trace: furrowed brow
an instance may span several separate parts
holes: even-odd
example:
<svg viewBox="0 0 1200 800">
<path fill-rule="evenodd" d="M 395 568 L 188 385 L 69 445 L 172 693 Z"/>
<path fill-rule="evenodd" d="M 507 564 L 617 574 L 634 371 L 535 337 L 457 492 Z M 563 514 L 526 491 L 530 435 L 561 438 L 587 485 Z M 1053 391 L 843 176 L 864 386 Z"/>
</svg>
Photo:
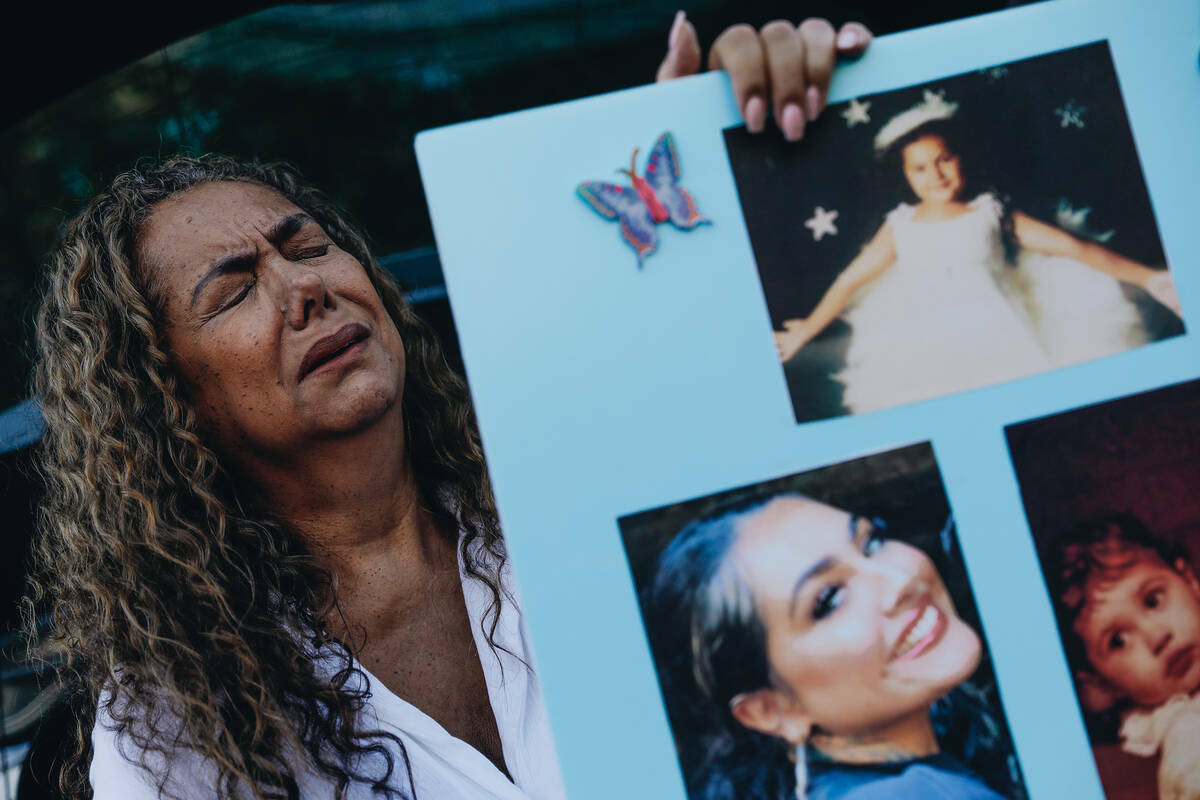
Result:
<svg viewBox="0 0 1200 800">
<path fill-rule="evenodd" d="M 225 275 L 252 269 L 257 259 L 256 254 L 245 251 L 240 251 L 220 258 L 209 268 L 194 288 L 189 305 L 189 311 L 193 309 L 204 287 L 215 278 Z"/>
<path fill-rule="evenodd" d="M 313 221 L 309 215 L 302 213 L 296 213 L 283 218 L 274 223 L 266 233 L 265 237 L 277 250 L 284 243 L 296 235 L 304 226 Z"/>
</svg>

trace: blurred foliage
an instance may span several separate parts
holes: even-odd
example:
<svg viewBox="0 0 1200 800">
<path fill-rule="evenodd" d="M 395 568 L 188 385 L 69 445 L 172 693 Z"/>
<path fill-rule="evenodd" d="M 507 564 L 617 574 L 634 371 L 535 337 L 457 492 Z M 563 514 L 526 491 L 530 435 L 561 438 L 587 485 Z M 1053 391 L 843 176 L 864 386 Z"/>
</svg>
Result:
<svg viewBox="0 0 1200 800">
<path fill-rule="evenodd" d="M 340 203 L 369 234 L 379 256 L 431 246 L 433 239 L 411 144 L 419 130 L 642 84 L 653 78 L 677 4 L 672 0 L 458 0 L 416 0 L 409 2 L 287 6 L 261 12 L 179 42 L 94 82 L 0 134 L 6 166 L 0 184 L 0 304 L 9 311 L 0 317 L 0 410 L 27 396 L 35 284 L 64 220 L 116 175 L 142 159 L 177 153 L 224 152 L 246 158 L 288 161 Z M 864 0 L 854 3 L 819 0 L 804 5 L 804 14 L 826 15 L 836 23 L 857 18 L 883 32 L 1002 7 L 1004 0 L 946 0 L 909 4 Z M 760 1 L 699 0 L 687 8 L 705 43 L 731 23 L 797 16 L 794 4 Z"/>
</svg>

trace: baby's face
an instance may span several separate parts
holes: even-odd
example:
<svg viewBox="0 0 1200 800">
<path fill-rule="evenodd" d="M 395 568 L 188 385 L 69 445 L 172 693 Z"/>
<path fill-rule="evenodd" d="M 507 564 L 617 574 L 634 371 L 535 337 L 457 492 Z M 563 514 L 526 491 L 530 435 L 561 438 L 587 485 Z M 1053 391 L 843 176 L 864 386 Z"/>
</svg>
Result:
<svg viewBox="0 0 1200 800">
<path fill-rule="evenodd" d="M 1178 693 L 1190 693 L 1200 687 L 1200 588 L 1193 573 L 1181 562 L 1174 569 L 1156 557 L 1146 556 L 1133 563 L 1114 578 L 1092 577 L 1085 586 L 1086 600 L 1073 626 L 1085 644 L 1089 660 L 1096 673 L 1120 694 L 1143 706 L 1156 706 Z"/>
</svg>

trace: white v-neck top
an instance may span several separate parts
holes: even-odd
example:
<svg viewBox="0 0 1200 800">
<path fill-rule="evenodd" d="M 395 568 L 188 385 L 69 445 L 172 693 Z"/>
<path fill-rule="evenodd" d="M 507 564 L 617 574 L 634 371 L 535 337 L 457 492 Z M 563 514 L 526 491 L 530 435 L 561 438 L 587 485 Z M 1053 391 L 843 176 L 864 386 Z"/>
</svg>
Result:
<svg viewBox="0 0 1200 800">
<path fill-rule="evenodd" d="M 511 781 L 477 749 L 450 734 L 430 716 L 394 694 L 360 665 L 371 695 L 363 712 L 380 729 L 394 733 L 403 741 L 411 767 L 417 800 L 564 800 L 565 792 L 540 685 L 532 666 L 532 656 L 510 570 L 506 564 L 502 580 L 509 593 L 504 596 L 494 637 L 499 648 L 491 648 L 480 625 L 491 603 L 491 592 L 482 582 L 463 574 L 461 552 L 459 562 L 465 601 Z M 96 800 L 156 800 L 159 796 L 149 775 L 122 754 L 122 749 L 136 760 L 138 753 L 128 740 L 119 741 L 102 702 L 92 737 L 94 752 L 89 776 Z M 187 750 L 171 757 L 169 787 L 182 798 L 212 797 L 217 770 Z M 309 772 L 298 775 L 302 797 L 334 797 L 336 789 L 327 780 Z M 394 744 L 384 740 L 395 760 L 392 785 L 408 795 L 403 760 Z M 358 800 L 375 796 L 367 786 L 351 786 L 348 797 Z M 161 757 L 152 754 L 148 762 L 153 766 L 163 763 Z"/>
</svg>

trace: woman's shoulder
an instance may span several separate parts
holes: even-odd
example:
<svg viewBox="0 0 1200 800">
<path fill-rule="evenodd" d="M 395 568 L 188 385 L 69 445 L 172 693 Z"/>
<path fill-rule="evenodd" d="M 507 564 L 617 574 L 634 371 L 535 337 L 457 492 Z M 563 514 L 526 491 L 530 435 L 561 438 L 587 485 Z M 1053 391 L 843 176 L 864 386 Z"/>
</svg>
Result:
<svg viewBox="0 0 1200 800">
<path fill-rule="evenodd" d="M 93 753 L 89 771 L 89 778 L 95 800 L 155 800 L 161 796 L 157 776 L 163 776 L 163 792 L 186 798 L 212 795 L 214 791 L 214 775 L 206 776 L 195 754 L 187 750 L 169 751 L 164 748 L 145 748 L 137 743 L 129 727 L 137 727 L 149 731 L 145 721 L 135 717 L 131 725 L 118 726 L 113 716 L 114 709 L 123 716 L 126 709 L 121 700 L 107 692 L 101 696 L 91 737 Z"/>
<path fill-rule="evenodd" d="M 929 797 L 945 796 L 966 800 L 1004 800 L 1001 796 L 988 787 L 974 775 L 955 763 L 943 762 L 936 757 L 891 765 L 867 766 L 834 765 L 819 770 L 810 783 L 809 800 L 922 800 Z"/>
<path fill-rule="evenodd" d="M 998 219 L 1003 218 L 1005 211 L 1005 207 L 1003 202 L 991 191 L 986 191 L 979 194 L 967 204 L 973 209 L 985 211 L 990 215 Z"/>
<path fill-rule="evenodd" d="M 898 224 L 902 226 L 912 221 L 916 211 L 916 206 L 911 204 L 902 202 L 885 215 L 885 221 L 884 225 L 895 228 Z"/>
</svg>

